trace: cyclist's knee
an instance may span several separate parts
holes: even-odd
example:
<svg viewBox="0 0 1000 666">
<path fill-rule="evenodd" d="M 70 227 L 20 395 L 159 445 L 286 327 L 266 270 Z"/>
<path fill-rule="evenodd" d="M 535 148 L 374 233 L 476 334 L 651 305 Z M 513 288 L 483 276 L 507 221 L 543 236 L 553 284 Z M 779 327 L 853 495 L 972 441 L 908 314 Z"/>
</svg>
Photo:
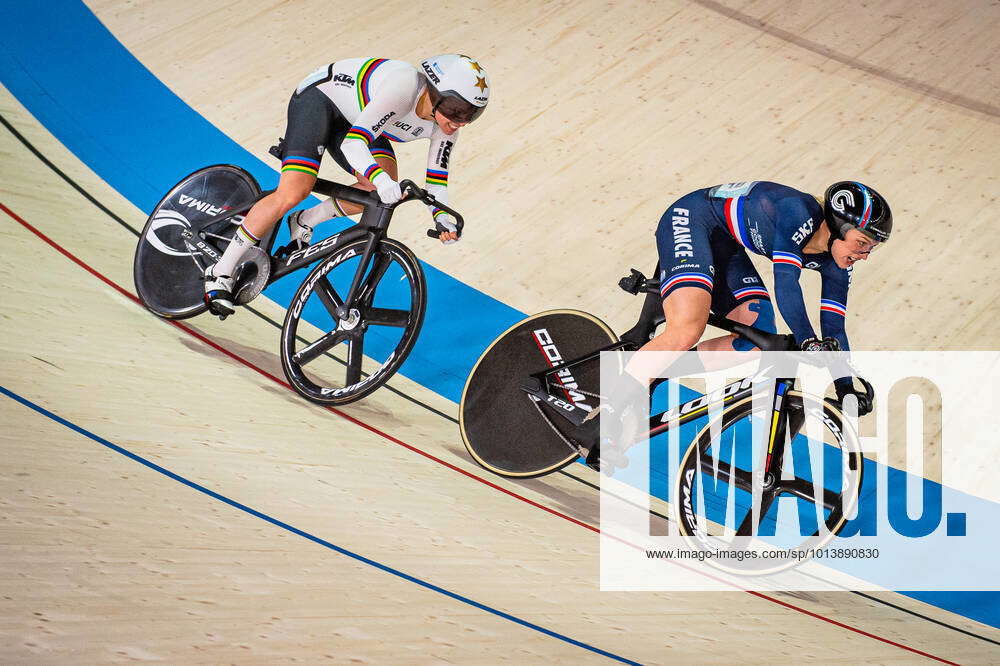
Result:
<svg viewBox="0 0 1000 666">
<path fill-rule="evenodd" d="M 280 205 L 285 206 L 290 209 L 303 201 L 311 192 L 316 180 L 314 175 L 297 172 L 284 172 L 281 177 L 277 188 L 272 195 Z"/>
<path fill-rule="evenodd" d="M 663 303 L 664 313 L 668 328 L 675 341 L 686 348 L 693 346 L 700 338 L 706 328 L 711 301 L 711 294 L 706 290 L 699 288 L 681 288 L 669 293 Z"/>
<path fill-rule="evenodd" d="M 676 316 L 667 319 L 667 327 L 679 348 L 689 349 L 695 345 L 704 333 L 707 325 L 707 313 L 704 318 L 698 314 L 693 314 L 686 316 Z"/>
<path fill-rule="evenodd" d="M 281 211 L 282 216 L 303 201 L 307 197 L 311 190 L 307 189 L 304 190 L 296 188 L 280 188 L 272 194 Z"/>
</svg>

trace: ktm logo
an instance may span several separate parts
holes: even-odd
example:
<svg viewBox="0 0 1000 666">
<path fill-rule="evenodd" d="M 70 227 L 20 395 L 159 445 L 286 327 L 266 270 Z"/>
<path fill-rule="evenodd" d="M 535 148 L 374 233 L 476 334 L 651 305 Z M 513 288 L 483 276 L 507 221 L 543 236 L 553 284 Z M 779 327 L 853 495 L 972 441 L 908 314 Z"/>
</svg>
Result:
<svg viewBox="0 0 1000 666">
<path fill-rule="evenodd" d="M 447 141 L 442 147 L 438 159 L 438 163 L 442 169 L 448 169 L 450 154 L 453 146 L 453 142 Z"/>
</svg>

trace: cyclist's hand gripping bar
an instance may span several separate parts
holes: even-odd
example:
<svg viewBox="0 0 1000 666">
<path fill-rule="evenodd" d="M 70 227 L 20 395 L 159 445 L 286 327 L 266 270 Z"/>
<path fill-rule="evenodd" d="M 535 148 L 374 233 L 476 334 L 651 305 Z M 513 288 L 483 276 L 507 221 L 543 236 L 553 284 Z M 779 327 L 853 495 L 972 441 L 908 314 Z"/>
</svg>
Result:
<svg viewBox="0 0 1000 666">
<path fill-rule="evenodd" d="M 400 186 L 404 193 L 404 201 L 408 198 L 418 199 L 427 204 L 432 205 L 444 211 L 449 214 L 454 218 L 458 234 L 460 237 L 464 226 L 464 220 L 462 216 L 453 209 L 437 200 L 432 194 L 414 184 L 412 181 L 407 179 L 400 182 Z M 434 229 L 427 229 L 427 236 L 437 239 L 440 235 L 441 231 Z"/>
</svg>

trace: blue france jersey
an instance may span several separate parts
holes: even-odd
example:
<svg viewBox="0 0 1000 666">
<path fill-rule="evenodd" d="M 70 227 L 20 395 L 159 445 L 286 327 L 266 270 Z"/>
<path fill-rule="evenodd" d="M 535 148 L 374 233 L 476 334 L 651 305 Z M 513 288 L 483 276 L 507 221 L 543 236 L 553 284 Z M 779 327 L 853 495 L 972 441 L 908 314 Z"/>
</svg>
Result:
<svg viewBox="0 0 1000 666">
<path fill-rule="evenodd" d="M 773 265 L 775 295 L 779 311 L 799 343 L 816 335 L 806 313 L 799 277 L 803 268 L 818 271 L 822 278 L 820 320 L 823 337 L 835 337 L 845 350 L 850 349 L 844 326 L 851 270 L 838 267 L 829 252 L 805 255 L 803 248 L 823 221 L 822 205 L 811 195 L 777 183 L 761 181 L 721 184 L 709 189 L 708 195 L 720 223 L 733 239 L 748 250 L 771 260 Z"/>
</svg>

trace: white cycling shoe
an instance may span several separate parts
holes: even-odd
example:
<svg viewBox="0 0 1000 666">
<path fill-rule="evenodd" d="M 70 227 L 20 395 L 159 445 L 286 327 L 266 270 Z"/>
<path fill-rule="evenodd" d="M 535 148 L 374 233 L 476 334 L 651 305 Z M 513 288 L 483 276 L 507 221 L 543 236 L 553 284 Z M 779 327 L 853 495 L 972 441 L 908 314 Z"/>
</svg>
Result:
<svg viewBox="0 0 1000 666">
<path fill-rule="evenodd" d="M 288 215 L 286 222 L 289 230 L 290 242 L 298 244 L 299 249 L 309 245 L 311 241 L 313 233 L 313 228 L 304 224 L 300 220 L 301 216 L 304 211 L 298 210 Z"/>
<path fill-rule="evenodd" d="M 204 278 L 205 282 L 205 301 L 211 313 L 223 319 L 235 312 L 233 293 L 234 279 L 230 276 L 214 276 L 214 264 L 206 270 Z"/>
</svg>

